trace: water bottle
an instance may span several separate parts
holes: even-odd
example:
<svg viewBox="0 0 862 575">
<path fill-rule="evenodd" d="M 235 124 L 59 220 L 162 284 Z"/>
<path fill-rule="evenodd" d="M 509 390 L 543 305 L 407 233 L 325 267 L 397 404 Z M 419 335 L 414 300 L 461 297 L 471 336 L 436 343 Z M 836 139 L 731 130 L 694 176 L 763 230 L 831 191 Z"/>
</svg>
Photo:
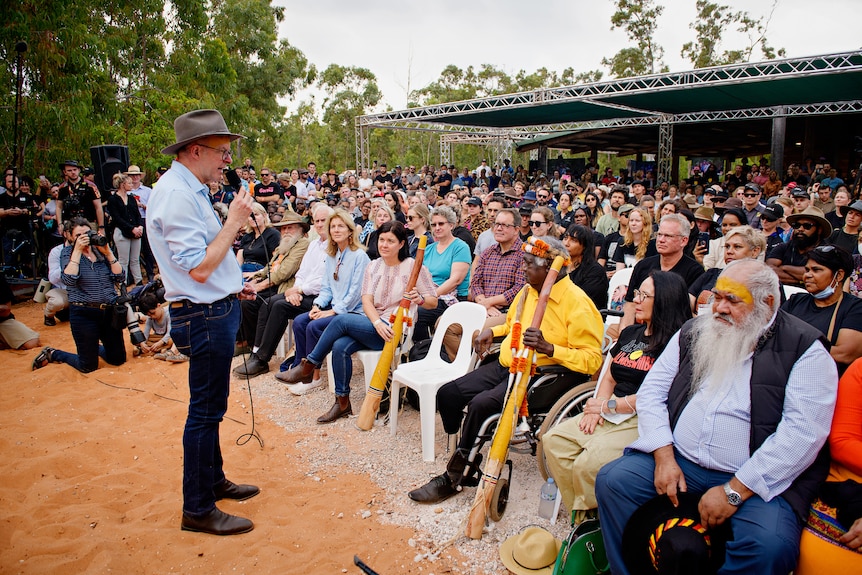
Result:
<svg viewBox="0 0 862 575">
<path fill-rule="evenodd" d="M 553 478 L 548 478 L 547 482 L 541 488 L 540 500 L 538 513 L 541 518 L 548 520 L 552 518 L 557 492 L 557 486 L 556 486 Z"/>
</svg>

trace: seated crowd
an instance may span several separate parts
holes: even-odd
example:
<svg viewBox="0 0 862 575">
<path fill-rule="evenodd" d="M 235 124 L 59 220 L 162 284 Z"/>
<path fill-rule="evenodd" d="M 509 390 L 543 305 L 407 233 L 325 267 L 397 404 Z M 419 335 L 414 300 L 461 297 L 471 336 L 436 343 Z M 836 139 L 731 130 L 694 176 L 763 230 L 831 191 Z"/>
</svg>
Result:
<svg viewBox="0 0 862 575">
<path fill-rule="evenodd" d="M 685 493 L 697 495 L 694 523 L 723 542 L 722 572 L 817 573 L 810 555 L 845 566 L 862 562 L 862 416 L 862 325 L 860 232 L 862 204 L 830 165 L 790 166 L 782 178 L 763 161 L 750 168 L 744 161 L 723 178 L 713 164 L 693 166 L 690 177 L 675 184 L 655 181 L 651 174 L 599 172 L 594 160 L 578 178 L 559 169 L 551 176 L 484 162 L 473 171 L 452 166 L 363 170 L 318 175 L 315 164 L 277 174 L 247 162 L 236 171 L 257 202 L 234 248 L 246 278 L 261 297 L 245 302 L 236 351 L 250 354 L 233 372 L 246 378 L 266 373 L 290 321 L 296 351 L 275 376 L 298 396 L 322 387 L 321 364 L 331 358 L 336 401 L 317 421 L 323 425 L 353 414 L 349 396 L 355 350 L 380 350 L 394 335 L 388 319 L 404 296 L 410 301 L 414 342 L 430 339 L 444 310 L 462 300 L 484 306 L 486 322 L 473 337 L 477 354 L 502 337 L 499 356 L 440 388 L 436 402 L 446 433 L 461 435 L 444 472 L 408 493 L 413 501 L 434 504 L 458 493 L 480 423 L 503 407 L 513 350 L 526 345 L 537 351 L 537 364 L 565 366 L 565 389 L 587 381 L 600 371 L 604 328 L 599 310 L 613 306 L 611 284 L 618 285 L 622 315 L 608 350 L 608 365 L 583 413 L 556 426 L 541 438 L 550 469 L 574 522 L 599 516 L 612 573 L 636 572 L 625 539 L 630 518 L 658 496 L 676 505 Z M 95 369 L 99 354 L 113 364 L 126 359 L 105 340 L 115 335 L 88 299 L 99 285 L 130 277 L 138 283 L 143 257 L 126 246 L 141 238 L 135 180 L 120 177 L 108 201 L 118 255 L 103 246 L 91 248 L 87 222 L 98 232 L 105 225 L 98 192 L 66 174 L 83 199 L 95 195 L 92 204 L 73 204 L 96 212 L 56 227 L 62 248 L 51 276 L 55 289 L 68 291 L 79 356 L 45 347 L 33 367 L 62 360 L 83 370 Z M 528 326 L 555 254 L 567 261 L 554 286 L 540 329 L 512 329 L 518 321 Z M 217 213 L 236 193 L 226 178 L 208 186 Z M 428 239 L 416 287 L 405 289 L 422 236 Z M 46 325 L 62 307 L 54 293 L 45 308 Z M 169 340 L 141 345 L 142 352 L 170 348 Z M 154 326 L 163 318 L 149 306 L 148 315 Z M 60 202 L 56 217 L 69 215 Z"/>
</svg>

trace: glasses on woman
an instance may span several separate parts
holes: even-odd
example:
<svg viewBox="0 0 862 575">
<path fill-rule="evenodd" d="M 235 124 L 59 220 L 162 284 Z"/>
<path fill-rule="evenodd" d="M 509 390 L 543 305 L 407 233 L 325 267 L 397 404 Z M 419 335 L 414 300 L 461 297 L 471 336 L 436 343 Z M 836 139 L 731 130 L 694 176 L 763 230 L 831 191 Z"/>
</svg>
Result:
<svg viewBox="0 0 862 575">
<path fill-rule="evenodd" d="M 638 289 L 634 289 L 634 299 L 644 300 L 655 297 L 653 296 L 655 295 L 651 294 L 650 294 Z"/>
<path fill-rule="evenodd" d="M 530 226 L 533 227 L 539 227 L 546 224 L 546 222 L 540 221 L 532 221 L 532 219 L 529 223 Z"/>
</svg>

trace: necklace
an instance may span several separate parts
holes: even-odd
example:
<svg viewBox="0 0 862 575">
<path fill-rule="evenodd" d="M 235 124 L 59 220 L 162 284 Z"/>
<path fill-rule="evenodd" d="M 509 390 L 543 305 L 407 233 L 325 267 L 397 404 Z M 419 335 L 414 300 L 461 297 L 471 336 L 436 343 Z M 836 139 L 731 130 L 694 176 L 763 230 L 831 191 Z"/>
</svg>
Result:
<svg viewBox="0 0 862 575">
<path fill-rule="evenodd" d="M 333 280 L 338 282 L 339 278 L 339 277 L 338 273 L 341 266 L 344 258 L 346 254 L 347 250 L 345 249 L 346 250 L 342 251 L 340 256 L 337 261 L 336 266 L 336 268 L 333 274 Z"/>
</svg>

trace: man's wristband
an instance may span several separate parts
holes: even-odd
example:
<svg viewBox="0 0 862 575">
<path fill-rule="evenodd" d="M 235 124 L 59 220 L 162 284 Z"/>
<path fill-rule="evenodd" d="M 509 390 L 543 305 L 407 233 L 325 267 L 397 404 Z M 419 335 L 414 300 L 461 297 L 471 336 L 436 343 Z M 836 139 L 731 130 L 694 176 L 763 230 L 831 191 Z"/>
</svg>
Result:
<svg viewBox="0 0 862 575">
<path fill-rule="evenodd" d="M 96 228 L 99 229 L 105 229 L 105 226 L 104 225 L 100 225 Z"/>
</svg>

